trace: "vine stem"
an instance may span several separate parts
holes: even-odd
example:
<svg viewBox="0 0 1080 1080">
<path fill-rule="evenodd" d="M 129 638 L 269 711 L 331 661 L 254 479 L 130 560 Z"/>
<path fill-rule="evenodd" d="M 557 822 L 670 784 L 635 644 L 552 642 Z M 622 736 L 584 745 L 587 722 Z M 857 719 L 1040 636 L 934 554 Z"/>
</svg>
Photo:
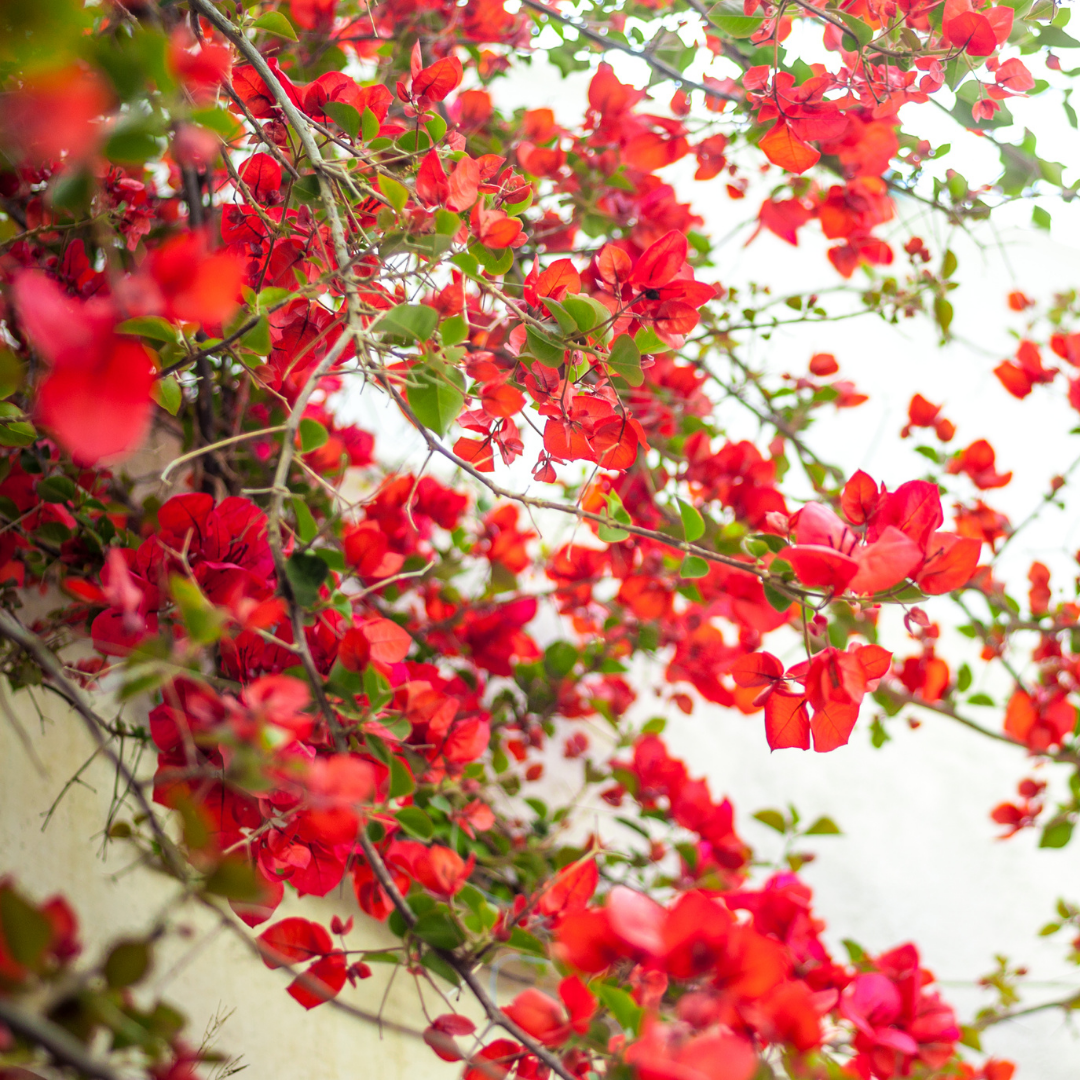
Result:
<svg viewBox="0 0 1080 1080">
<path fill-rule="evenodd" d="M 91 1055 L 79 1041 L 65 1029 L 43 1017 L 31 1015 L 16 1007 L 10 999 L 0 997 L 0 1022 L 19 1035 L 44 1048 L 58 1064 L 74 1068 L 80 1075 L 99 1080 L 121 1080 L 120 1074 L 114 1071 L 110 1066 Z"/>
<path fill-rule="evenodd" d="M 32 657 L 59 693 L 77 712 L 95 743 L 124 780 L 150 825 L 161 851 L 162 857 L 171 873 L 181 882 L 187 879 L 173 841 L 167 836 L 133 772 L 114 751 L 103 733 L 108 727 L 91 706 L 84 691 L 68 679 L 58 658 L 39 636 L 27 628 L 10 612 L 0 607 L 0 636 L 8 639 Z"/>
<path fill-rule="evenodd" d="M 320 708 L 329 726 L 338 752 L 346 750 L 347 744 L 344 732 L 326 696 L 323 680 L 315 665 L 303 626 L 299 608 L 295 601 L 287 575 L 281 530 L 281 520 L 289 470 L 294 456 L 296 435 L 308 401 L 322 378 L 337 361 L 353 337 L 352 331 L 347 328 L 311 373 L 296 400 L 286 422 L 281 428 L 283 435 L 282 446 L 274 476 L 267 525 L 267 532 L 278 580 L 278 588 L 289 603 L 294 642 Z"/>
<path fill-rule="evenodd" d="M 563 1080 L 577 1080 L 555 1056 L 505 1014 L 488 994 L 476 976 L 473 963 L 454 952 L 437 948 L 433 950 L 452 967 L 466 984 L 491 1021 L 516 1039 Z M 411 928 L 417 923 L 417 917 L 398 888 L 376 848 L 362 827 L 358 835 L 358 841 L 366 858 L 381 886 L 406 924 Z"/>
</svg>

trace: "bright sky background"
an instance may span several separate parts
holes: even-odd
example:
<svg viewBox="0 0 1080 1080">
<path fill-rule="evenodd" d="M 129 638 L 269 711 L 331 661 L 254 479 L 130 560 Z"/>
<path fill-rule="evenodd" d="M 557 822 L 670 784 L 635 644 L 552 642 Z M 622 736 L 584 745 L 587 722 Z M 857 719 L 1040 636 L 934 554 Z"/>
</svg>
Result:
<svg viewBox="0 0 1080 1080">
<path fill-rule="evenodd" d="M 663 678 L 659 667 L 640 671 L 641 719 L 662 711 L 671 720 L 665 738 L 719 792 L 733 796 L 741 829 L 764 856 L 776 848 L 776 836 L 748 816 L 757 809 L 794 802 L 807 820 L 829 813 L 846 835 L 813 842 L 820 859 L 803 871 L 838 952 L 840 937 L 852 937 L 874 952 L 914 939 L 963 1018 L 989 1000 L 972 986 L 1000 950 L 1033 971 L 1025 1005 L 1060 996 L 1080 982 L 1080 973 L 1064 964 L 1065 940 L 1036 938 L 1059 896 L 1080 900 L 1080 872 L 1075 845 L 1063 852 L 1039 851 L 1031 833 L 1000 844 L 987 814 L 1029 772 L 1023 756 L 931 714 L 917 732 L 896 720 L 888 728 L 894 739 L 882 751 L 871 748 L 865 721 L 858 724 L 851 745 L 828 755 L 768 751 L 760 721 L 706 705 L 689 718 L 669 710 L 646 692 Z M 831 351 L 870 401 L 858 409 L 824 415 L 808 439 L 823 459 L 866 470 L 892 487 L 923 472 L 925 461 L 897 437 L 914 391 L 945 405 L 945 414 L 957 424 L 956 448 L 984 436 L 996 445 L 999 469 L 1014 471 L 1013 484 L 986 499 L 1018 523 L 1036 506 L 1050 476 L 1080 457 L 1080 437 L 1067 434 L 1080 418 L 1066 403 L 1063 383 L 1039 388 L 1023 403 L 1007 395 L 991 370 L 1012 351 L 1023 320 L 1006 308 L 1005 295 L 1017 286 L 1040 302 L 1080 283 L 1080 207 L 1048 196 L 1039 200 L 1052 214 L 1052 232 L 1032 229 L 1030 200 L 1001 208 L 991 224 L 964 234 L 928 217 L 917 202 L 899 206 L 899 220 L 883 231 L 900 255 L 893 269 L 903 271 L 902 244 L 913 230 L 922 236 L 938 261 L 947 246 L 959 256 L 953 342 L 941 349 L 935 329 L 925 316 L 893 328 L 870 316 L 836 324 L 787 328 L 747 347 L 743 357 L 768 371 L 801 373 L 815 351 Z M 775 171 L 741 203 L 728 199 L 722 180 L 692 182 L 693 165 L 682 161 L 664 174 L 706 220 L 705 233 L 728 240 L 717 253 L 717 270 L 700 276 L 729 286 L 768 283 L 779 293 L 830 288 L 841 282 L 825 258 L 826 243 L 812 222 L 795 249 L 767 233 L 745 247 L 763 191 L 778 181 Z M 986 1049 L 1019 1062 L 1021 1080 L 1076 1080 L 1080 1045 L 1058 1013 L 1044 1014 L 986 1034 Z M 1080 497 L 1067 495 L 1065 510 L 1051 509 L 1012 545 L 1001 571 L 1022 597 L 1027 567 L 1037 557 L 1054 569 L 1053 585 L 1071 599 L 1080 539 Z M 567 126 L 582 117 L 588 74 L 563 79 L 540 57 L 491 88 L 499 108 L 550 106 Z M 931 105 L 905 107 L 905 128 L 953 149 L 944 163 L 975 182 L 995 179 L 1000 172 L 996 149 Z M 1066 121 L 1058 95 L 1009 103 L 1017 122 L 1035 131 L 1042 156 L 1067 164 L 1066 183 L 1080 178 L 1080 140 Z M 381 452 L 415 471 L 427 456 L 419 439 L 373 395 L 364 400 L 348 396 L 342 412 L 377 431 Z M 518 491 L 527 488 L 535 451 L 509 471 L 498 467 L 494 479 Z M 644 86 L 648 73 L 640 61 L 615 53 L 607 57 L 623 80 Z M 722 413 L 732 437 L 755 437 L 757 424 L 729 403 Z M 948 659 L 977 658 L 967 639 L 949 633 L 941 650 Z M 914 652 L 896 618 L 883 640 L 902 656 Z M 568 536 L 566 523 L 543 520 L 544 542 L 554 547 Z M 932 618 L 951 620 L 947 599 L 927 605 Z M 973 710 L 989 726 L 1000 725 L 1000 710 Z M 667 105 L 672 87 L 655 89 L 657 112 Z M 1007 693 L 1007 678 L 971 688 Z M 962 478 L 953 490 L 970 500 L 975 490 Z M 1065 52 L 1063 67 L 1080 66 L 1080 54 Z M 1064 80 L 1032 63 L 1035 76 Z"/>
</svg>

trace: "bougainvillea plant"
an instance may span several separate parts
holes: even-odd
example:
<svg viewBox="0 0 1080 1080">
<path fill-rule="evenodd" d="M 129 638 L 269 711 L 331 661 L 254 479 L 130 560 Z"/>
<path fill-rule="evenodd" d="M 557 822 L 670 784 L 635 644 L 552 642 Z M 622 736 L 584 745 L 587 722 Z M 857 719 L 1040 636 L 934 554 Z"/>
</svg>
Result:
<svg viewBox="0 0 1080 1080">
<path fill-rule="evenodd" d="M 926 471 L 890 489 L 866 472 L 821 461 L 807 440 L 815 417 L 867 400 L 826 352 L 782 382 L 749 365 L 746 343 L 782 321 L 830 321 L 825 293 L 848 296 L 889 323 L 925 318 L 949 336 L 956 257 L 898 229 L 897 200 L 914 199 L 958 227 L 1025 195 L 1073 194 L 1028 134 L 1013 143 L 1010 99 L 1038 93 L 1076 123 L 1058 51 L 1079 47 L 1053 0 L 747 0 L 731 3 L 355 0 L 11 0 L 0 7 L 0 625 L 2 670 L 13 687 L 42 683 L 65 699 L 117 771 L 121 796 L 107 831 L 177 880 L 254 948 L 300 1006 L 349 1008 L 338 995 L 380 960 L 472 997 L 488 1026 L 452 1010 L 430 1018 L 424 1040 L 468 1077 L 665 1080 L 936 1077 L 1009 1080 L 1014 1066 L 978 1054 L 978 1028 L 1010 1018 L 1008 1007 L 961 1024 L 909 942 L 881 954 L 829 955 L 796 857 L 763 876 L 726 800 L 666 749 L 663 724 L 711 707 L 755 716 L 771 749 L 830 752 L 907 708 L 936 711 L 1070 776 L 1071 802 L 1047 807 L 1041 779 L 992 811 L 1008 834 L 1039 827 L 1043 847 L 1065 847 L 1080 811 L 1080 603 L 1056 595 L 1040 562 L 1014 601 L 994 564 L 1018 528 L 982 499 L 1011 481 L 985 439 L 954 451 L 955 425 L 917 392 L 902 437 L 927 432 Z M 113 1080 L 108 1048 L 158 1080 L 202 1076 L 209 1057 L 182 1043 L 176 1010 L 134 1004 L 156 935 L 126 941 L 73 981 L 75 914 L 61 898 L 37 904 L 10 878 L 0 885 L 0 1059 Z M 805 229 L 830 241 L 818 296 L 726 289 L 692 198 L 744 208 L 765 177 L 757 243 L 796 244 Z M 1018 291 L 1000 301 L 1028 321 L 1026 335 L 993 372 L 1009 395 L 1064 394 L 1080 410 L 1080 305 L 1067 293 L 1045 312 Z M 901 124 L 904 106 L 937 108 L 999 148 L 1005 171 L 974 181 L 926 172 L 942 154 Z M 939 655 L 942 612 L 954 610 L 1013 688 L 995 724 L 970 718 L 972 671 Z M 342 883 L 400 942 L 373 958 L 353 945 L 350 904 L 330 923 L 275 914 L 284 895 L 340 896 Z M 584 110 L 501 107 L 500 89 L 535 65 L 588 80 Z M 504 1001 L 491 997 L 483 968 L 508 953 L 530 958 L 539 981 Z M 577 811 L 591 799 L 618 807 L 635 840 L 598 835 Z M 659 676 L 665 719 L 640 720 L 641 665 Z M 116 741 L 140 739 L 157 759 L 152 780 L 132 773 Z M 554 807 L 532 795 L 556 770 L 584 793 Z M 98 703 L 106 692 L 147 711 L 141 724 L 109 721 Z M 409 472 L 393 467 L 402 433 L 422 441 L 427 457 Z M 361 399 L 383 420 L 371 431 L 341 419 Z M 164 475 L 134 465 L 146 446 L 171 451 Z M 649 79 L 637 86 L 608 61 L 628 54 Z M 879 613 L 902 610 L 904 632 L 878 635 Z M 756 441 L 725 434 L 748 413 L 760 424 Z M 1048 934 L 1078 923 L 1065 902 Z M 768 811 L 760 819 L 786 832 L 798 825 Z"/>
</svg>

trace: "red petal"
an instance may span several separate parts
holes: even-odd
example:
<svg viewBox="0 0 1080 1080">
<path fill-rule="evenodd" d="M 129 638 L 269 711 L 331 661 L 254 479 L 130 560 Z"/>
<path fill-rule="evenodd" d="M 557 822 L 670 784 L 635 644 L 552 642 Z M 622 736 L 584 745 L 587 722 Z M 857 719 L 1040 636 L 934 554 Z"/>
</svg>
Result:
<svg viewBox="0 0 1080 1080">
<path fill-rule="evenodd" d="M 915 580 L 923 591 L 931 595 L 940 595 L 961 587 L 969 581 L 976 569 L 981 548 L 981 541 L 944 532 L 934 532 L 927 542 L 927 560 Z"/>
<path fill-rule="evenodd" d="M 287 988 L 287 992 L 305 1008 L 309 1010 L 336 996 L 345 984 L 347 966 L 344 953 L 335 952 L 317 961 L 304 973 L 304 977 L 295 979 Z M 309 980 L 313 980 L 316 985 L 310 985 Z"/>
<path fill-rule="evenodd" d="M 859 713 L 859 705 L 828 702 L 824 708 L 816 711 L 810 722 L 815 752 L 829 752 L 847 743 Z"/>
<path fill-rule="evenodd" d="M 736 685 L 746 688 L 765 687 L 782 678 L 784 670 L 781 661 L 771 654 L 763 652 L 740 657 L 730 669 Z"/>
<path fill-rule="evenodd" d="M 783 550 L 780 555 L 791 563 L 797 577 L 802 584 L 817 588 L 828 588 L 838 592 L 843 591 L 857 574 L 860 566 L 856 560 L 828 547 L 817 545 L 797 545 Z"/>
<path fill-rule="evenodd" d="M 630 280 L 631 285 L 640 288 L 659 288 L 672 280 L 685 263 L 688 249 L 686 236 L 677 230 L 671 230 L 645 250 L 635 265 Z"/>
<path fill-rule="evenodd" d="M 863 525 L 872 514 L 877 504 L 879 497 L 877 486 L 873 479 L 864 471 L 860 470 L 851 476 L 845 485 L 841 498 L 841 506 L 848 521 L 855 525 Z"/>
<path fill-rule="evenodd" d="M 396 623 L 388 619 L 377 618 L 364 623 L 360 628 L 370 647 L 371 658 L 379 663 L 391 664 L 403 661 L 412 645 L 412 638 L 409 633 Z"/>
<path fill-rule="evenodd" d="M 858 594 L 876 593 L 897 585 L 919 566 L 923 559 L 922 549 L 911 538 L 893 526 L 887 526 L 873 544 L 855 549 L 854 553 L 859 570 L 850 583 L 851 591 Z"/>
<path fill-rule="evenodd" d="M 332 952 L 332 940 L 328 931 L 320 925 L 300 917 L 292 917 L 275 924 L 257 937 L 263 960 L 267 967 L 274 969 L 283 965 L 304 962 Z"/>
<path fill-rule="evenodd" d="M 771 695 L 765 707 L 765 720 L 767 741 L 771 749 L 790 748 L 810 749 L 810 722 L 804 697 L 779 690 Z"/>
<path fill-rule="evenodd" d="M 819 161 L 820 153 L 797 137 L 782 118 L 759 142 L 759 146 L 770 162 L 790 172 L 798 174 L 806 171 Z"/>
</svg>

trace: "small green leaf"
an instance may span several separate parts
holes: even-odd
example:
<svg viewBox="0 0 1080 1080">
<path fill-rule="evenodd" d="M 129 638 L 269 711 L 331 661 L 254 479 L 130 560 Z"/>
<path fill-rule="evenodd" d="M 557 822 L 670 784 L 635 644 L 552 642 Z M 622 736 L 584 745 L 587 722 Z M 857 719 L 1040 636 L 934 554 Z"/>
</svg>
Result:
<svg viewBox="0 0 1080 1080">
<path fill-rule="evenodd" d="M 442 436 L 464 406 L 464 394 L 452 376 L 460 378 L 460 374 L 446 365 L 434 361 L 413 367 L 410 372 L 410 384 L 407 388 L 408 403 L 421 424 Z M 431 313 L 437 318 L 436 312 Z"/>
<path fill-rule="evenodd" d="M 4 884 L 0 889 L 0 926 L 5 944 L 14 960 L 26 967 L 36 968 L 53 937 L 51 924 L 47 918 L 10 886 Z"/>
<path fill-rule="evenodd" d="M 763 589 L 767 601 L 773 609 L 779 612 L 785 612 L 791 607 L 792 601 L 790 597 L 786 596 L 778 591 L 767 582 L 763 582 Z"/>
<path fill-rule="evenodd" d="M 152 395 L 157 404 L 171 415 L 176 416 L 183 401 L 182 388 L 173 374 L 156 379 L 152 387 Z"/>
<path fill-rule="evenodd" d="M 420 916 L 413 928 L 413 933 L 422 940 L 436 948 L 444 950 L 452 950 L 464 942 L 466 936 L 447 911 L 437 908 Z"/>
<path fill-rule="evenodd" d="M 635 1035 L 639 1032 L 643 1011 L 626 991 L 606 983 L 600 983 L 595 989 L 597 996 L 624 1030 Z"/>
<path fill-rule="evenodd" d="M 705 529 L 704 519 L 698 510 L 690 504 L 679 498 L 678 502 L 685 538 L 689 542 L 693 542 L 699 539 L 704 535 Z"/>
<path fill-rule="evenodd" d="M 841 830 L 832 819 L 826 816 L 822 816 L 815 821 L 807 830 L 806 828 L 804 835 L 841 835 Z"/>
<path fill-rule="evenodd" d="M 563 362 L 566 350 L 564 345 L 529 325 L 526 329 L 527 350 L 535 357 L 547 366 L 556 367 L 560 366 Z"/>
<path fill-rule="evenodd" d="M 978 706 L 994 707 L 995 703 L 992 697 L 984 693 L 980 692 L 970 696 L 967 700 L 967 704 Z"/>
<path fill-rule="evenodd" d="M 262 314 L 254 325 L 240 339 L 239 343 L 241 347 L 263 357 L 268 356 L 272 348 L 268 316 Z"/>
<path fill-rule="evenodd" d="M 426 949 L 420 959 L 422 965 L 455 987 L 460 985 L 461 979 L 457 972 L 450 963 L 437 953 Z"/>
<path fill-rule="evenodd" d="M 389 762 L 390 779 L 389 790 L 389 798 L 394 799 L 412 794 L 415 789 L 415 783 L 407 767 L 397 756 L 391 755 Z"/>
<path fill-rule="evenodd" d="M 57 475 L 39 481 L 36 486 L 36 493 L 46 502 L 56 504 L 67 503 L 74 499 L 76 492 L 76 485 L 69 477 Z"/>
<path fill-rule="evenodd" d="M 1074 822 L 1066 820 L 1058 820 L 1050 823 L 1043 830 L 1038 847 L 1043 848 L 1063 848 L 1069 843 L 1074 829 Z"/>
<path fill-rule="evenodd" d="M 439 143 L 445 134 L 447 129 L 447 124 L 445 120 L 437 114 L 433 114 L 431 118 L 425 124 L 425 128 L 434 145 Z"/>
<path fill-rule="evenodd" d="M 246 860 L 234 858 L 225 858 L 213 871 L 204 883 L 205 891 L 242 903 L 265 902 L 266 891 L 254 869 Z"/>
<path fill-rule="evenodd" d="M 781 834 L 787 833 L 787 823 L 783 814 L 775 809 L 765 809 L 754 814 L 753 817 L 757 820 Z"/>
<path fill-rule="evenodd" d="M 381 125 L 377 115 L 368 107 L 365 108 L 360 118 L 360 133 L 364 142 L 368 142 L 377 137 Z"/>
<path fill-rule="evenodd" d="M 302 543 L 307 544 L 311 542 L 318 533 L 318 527 L 310 510 L 304 500 L 293 497 L 292 502 L 293 512 L 295 517 L 297 533 Z"/>
<path fill-rule="evenodd" d="M 870 26 L 857 17 L 844 11 L 837 10 L 833 13 L 842 20 L 853 38 L 857 41 L 859 48 L 865 48 L 873 39 L 876 33 Z"/>
<path fill-rule="evenodd" d="M 286 575 L 296 602 L 302 607 L 313 607 L 319 599 L 319 589 L 330 573 L 329 568 L 324 560 L 312 553 L 295 552 L 286 563 Z"/>
<path fill-rule="evenodd" d="M 681 578 L 688 579 L 699 579 L 707 576 L 709 572 L 709 565 L 707 561 L 699 556 L 691 555 L 686 555 L 679 568 L 679 574 Z"/>
<path fill-rule="evenodd" d="M 327 101 L 322 106 L 323 111 L 334 120 L 336 124 L 340 127 L 353 139 L 357 138 L 361 129 L 361 115 L 355 107 L 345 102 Z"/>
<path fill-rule="evenodd" d="M 522 952 L 547 958 L 547 951 L 545 947 L 536 937 L 524 930 L 519 926 L 514 926 L 507 944 L 512 948 Z"/>
<path fill-rule="evenodd" d="M 434 834 L 434 827 L 431 820 L 425 812 L 417 806 L 403 808 L 395 812 L 395 817 L 403 829 L 411 835 L 422 840 L 430 840 Z"/>
<path fill-rule="evenodd" d="M 621 334 L 613 342 L 607 359 L 607 363 L 614 373 L 622 377 L 633 387 L 640 387 L 644 381 L 644 375 L 641 368 L 641 353 L 634 340 L 627 334 Z"/>
<path fill-rule="evenodd" d="M 297 41 L 298 37 L 295 30 L 287 18 L 279 11 L 270 11 L 254 21 L 252 25 L 267 32 L 292 41 Z"/>
<path fill-rule="evenodd" d="M 409 199 L 409 191 L 402 184 L 390 177 L 379 174 L 378 183 L 379 190 L 397 212 L 402 213 Z"/>
<path fill-rule="evenodd" d="M 1048 231 L 1051 229 L 1052 222 L 1051 215 L 1043 208 L 1039 206 L 1032 207 L 1032 223 L 1039 228 Z"/>
<path fill-rule="evenodd" d="M 426 305 L 414 304 L 400 304 L 384 313 L 376 325 L 376 329 L 405 339 L 411 343 L 424 343 L 430 340 L 438 323 L 438 312 L 433 308 Z"/>
<path fill-rule="evenodd" d="M 556 641 L 546 648 L 544 654 L 544 667 L 550 675 L 556 678 L 562 678 L 570 674 L 578 660 L 579 656 L 578 650 L 569 641 Z"/>
<path fill-rule="evenodd" d="M 309 453 L 325 445 L 329 439 L 329 433 L 323 424 L 311 418 L 305 418 L 300 421 L 299 432 L 302 453 Z"/>
<path fill-rule="evenodd" d="M 218 640 L 221 635 L 223 618 L 203 595 L 196 583 L 180 575 L 174 575 L 170 582 L 170 591 L 179 609 L 182 621 L 192 640 L 200 644 L 209 645 Z"/>
<path fill-rule="evenodd" d="M 177 328 L 166 320 L 158 316 L 146 316 L 128 319 L 122 322 L 117 326 L 117 332 L 128 335 L 135 335 L 166 343 L 180 344 L 182 340 Z"/>
<path fill-rule="evenodd" d="M 115 990 L 137 984 L 145 975 L 149 969 L 151 960 L 150 949 L 144 941 L 123 941 L 114 946 L 104 964 L 103 973 L 109 986 Z"/>
</svg>

